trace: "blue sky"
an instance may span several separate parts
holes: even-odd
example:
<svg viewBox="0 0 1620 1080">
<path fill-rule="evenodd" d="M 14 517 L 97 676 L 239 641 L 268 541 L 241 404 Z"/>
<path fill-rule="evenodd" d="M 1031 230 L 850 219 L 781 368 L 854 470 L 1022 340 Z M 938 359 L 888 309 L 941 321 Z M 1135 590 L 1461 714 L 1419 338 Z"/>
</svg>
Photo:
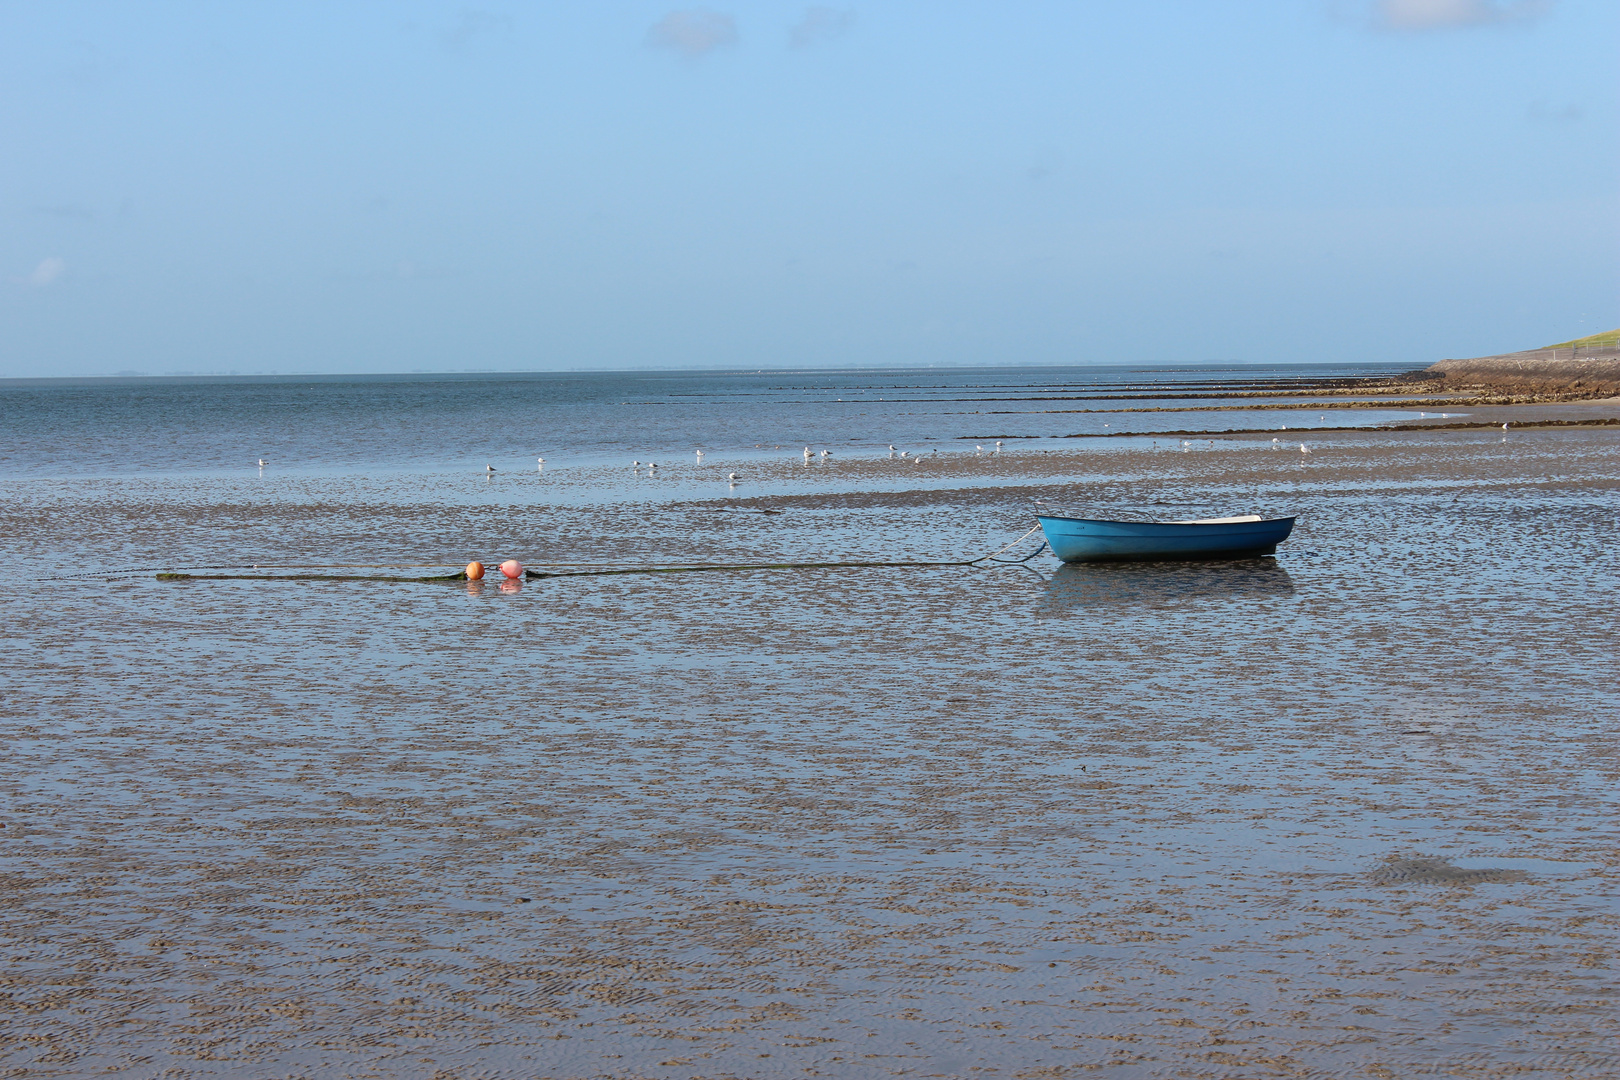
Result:
<svg viewBox="0 0 1620 1080">
<path fill-rule="evenodd" d="M 910 364 L 1365 361 L 1410 363 L 1529 347 L 1620 325 L 1620 217 L 1615 49 L 1620 45 L 1620 5 L 1600 0 L 1275 0 L 772 3 L 188 3 L 54 2 L 0 5 L 0 376 L 239 371 L 321 372 Z"/>
</svg>

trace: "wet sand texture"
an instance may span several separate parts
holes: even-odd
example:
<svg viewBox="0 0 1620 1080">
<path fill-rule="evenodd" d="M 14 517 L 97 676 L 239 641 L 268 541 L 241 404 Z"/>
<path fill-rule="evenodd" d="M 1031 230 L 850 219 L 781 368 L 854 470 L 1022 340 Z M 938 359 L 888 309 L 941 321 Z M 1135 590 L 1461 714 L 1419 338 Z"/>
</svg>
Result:
<svg viewBox="0 0 1620 1080">
<path fill-rule="evenodd" d="M 5 484 L 0 798 L 0 1077 L 171 1078 L 1421 1077 L 1612 1077 L 1620 1074 L 1616 1018 L 1617 552 L 1620 439 L 1603 430 L 1532 432 L 1508 442 L 1474 432 L 1407 433 L 1322 443 L 1308 463 L 1236 441 L 1194 452 L 1010 457 L 1027 486 L 813 493 L 729 505 L 545 504 L 447 489 L 415 500 L 352 481 L 311 481 L 265 494 L 213 480 Z M 1276 561 L 1165 567 L 804 571 L 530 582 L 511 591 L 461 584 L 171 582 L 66 578 L 41 555 L 97 551 L 130 567 L 248 561 L 449 563 L 507 553 L 532 564 L 642 558 L 965 557 L 1017 535 L 1035 497 L 1308 511 Z"/>
</svg>

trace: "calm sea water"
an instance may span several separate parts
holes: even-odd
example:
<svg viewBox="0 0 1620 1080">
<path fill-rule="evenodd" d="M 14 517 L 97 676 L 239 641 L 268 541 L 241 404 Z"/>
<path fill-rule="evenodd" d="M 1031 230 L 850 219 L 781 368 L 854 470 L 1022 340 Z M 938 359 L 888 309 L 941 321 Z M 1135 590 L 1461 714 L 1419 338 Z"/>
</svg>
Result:
<svg viewBox="0 0 1620 1080">
<path fill-rule="evenodd" d="M 558 463 L 652 458 L 705 448 L 735 457 L 810 446 L 857 454 L 931 442 L 952 450 L 951 440 L 1044 439 L 1080 433 L 1374 425 L 1416 414 L 1381 410 L 1212 411 L 1208 406 L 1254 402 L 1219 394 L 1392 373 L 1387 365 L 922 369 L 881 371 L 640 372 L 443 375 L 127 378 L 0 381 L 0 477 L 234 474 L 267 458 L 279 474 L 353 470 L 428 471 L 474 467 L 533 468 L 538 455 Z M 1173 413 L 1087 411 L 1153 407 L 1201 408 Z"/>
</svg>

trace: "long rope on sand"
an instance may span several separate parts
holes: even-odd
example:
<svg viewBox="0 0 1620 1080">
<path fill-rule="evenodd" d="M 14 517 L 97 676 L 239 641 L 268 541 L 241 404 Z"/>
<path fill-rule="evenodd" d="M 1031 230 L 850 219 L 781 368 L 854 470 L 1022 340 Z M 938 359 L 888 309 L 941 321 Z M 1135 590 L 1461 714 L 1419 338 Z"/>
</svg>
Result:
<svg viewBox="0 0 1620 1080">
<path fill-rule="evenodd" d="M 646 574 L 669 574 L 701 572 L 841 568 L 914 568 L 971 567 L 989 563 L 1008 565 L 1025 565 L 1047 548 L 1044 542 L 1028 555 L 1018 559 L 1004 559 L 999 557 L 1040 529 L 1039 524 L 994 552 L 969 560 L 838 561 L 687 565 L 554 571 L 524 570 L 526 580 Z M 455 582 L 468 580 L 464 571 L 451 574 L 419 576 L 300 573 L 197 573 L 178 571 L 162 571 L 155 575 L 161 581 L 214 580 L 256 581 L 288 581 Z M 226 569 L 221 566 L 198 569 Z"/>
</svg>

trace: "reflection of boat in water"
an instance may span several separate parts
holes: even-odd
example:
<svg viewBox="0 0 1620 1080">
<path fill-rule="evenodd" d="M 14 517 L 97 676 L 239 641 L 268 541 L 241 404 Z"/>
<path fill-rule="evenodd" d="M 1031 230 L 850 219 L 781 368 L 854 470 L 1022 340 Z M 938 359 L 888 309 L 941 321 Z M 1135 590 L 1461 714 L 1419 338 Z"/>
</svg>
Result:
<svg viewBox="0 0 1620 1080">
<path fill-rule="evenodd" d="M 1272 558 L 1252 558 L 1243 560 L 1114 564 L 1066 564 L 1058 568 L 1046 586 L 1043 608 L 1046 614 L 1056 614 L 1068 609 L 1102 608 L 1119 609 L 1184 606 L 1188 602 L 1213 599 L 1245 600 L 1288 597 L 1294 593 L 1294 584 L 1285 569 Z"/>
<path fill-rule="evenodd" d="M 1066 563 L 1108 561 L 1230 558 L 1270 554 L 1291 533 L 1296 517 L 1265 519 L 1255 515 L 1185 521 L 1120 521 L 1036 515 L 1053 553 Z"/>
</svg>

